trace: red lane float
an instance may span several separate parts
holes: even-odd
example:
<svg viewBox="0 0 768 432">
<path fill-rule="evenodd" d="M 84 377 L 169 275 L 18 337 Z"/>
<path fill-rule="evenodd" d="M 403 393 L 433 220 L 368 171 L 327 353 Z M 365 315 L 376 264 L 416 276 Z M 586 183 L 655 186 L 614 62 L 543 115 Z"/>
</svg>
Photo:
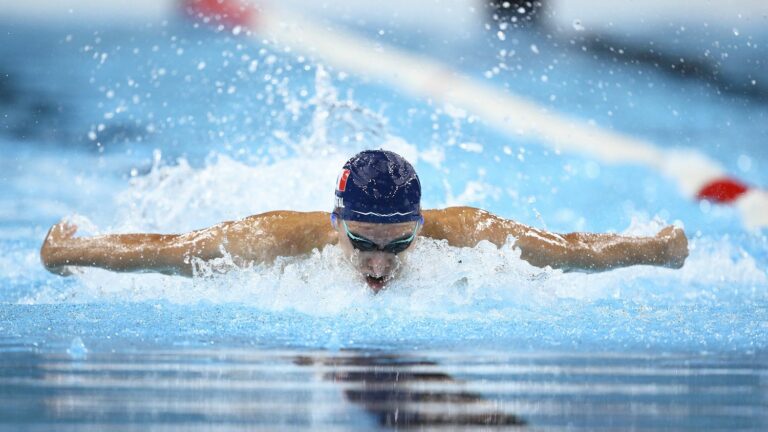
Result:
<svg viewBox="0 0 768 432">
<path fill-rule="evenodd" d="M 731 203 L 737 199 L 749 190 L 747 186 L 740 182 L 729 178 L 724 178 L 712 181 L 705 185 L 697 194 L 697 198 L 719 203 Z"/>
<path fill-rule="evenodd" d="M 207 18 L 215 20 L 228 27 L 245 26 L 251 23 L 256 11 L 255 9 L 231 0 L 187 0 L 182 3 L 186 14 L 194 19 Z"/>
</svg>

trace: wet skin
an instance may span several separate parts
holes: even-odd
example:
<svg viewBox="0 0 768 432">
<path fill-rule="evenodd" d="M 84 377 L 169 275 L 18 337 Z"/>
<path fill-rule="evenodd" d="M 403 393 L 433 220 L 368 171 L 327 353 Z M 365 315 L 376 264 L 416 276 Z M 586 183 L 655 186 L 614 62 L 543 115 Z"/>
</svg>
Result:
<svg viewBox="0 0 768 432">
<path fill-rule="evenodd" d="M 257 263 L 271 263 L 278 257 L 304 255 L 333 244 L 338 244 L 350 263 L 362 276 L 373 291 L 378 292 L 397 274 L 409 251 L 415 246 L 417 239 L 404 251 L 396 255 L 381 251 L 362 252 L 353 248 L 342 223 L 329 224 L 329 212 L 272 211 L 181 234 L 159 234 L 149 233 L 111 234 L 88 237 L 75 237 L 77 226 L 63 221 L 51 227 L 40 250 L 41 260 L 46 269 L 60 275 L 70 274 L 73 267 L 97 267 L 120 272 L 155 272 L 172 275 L 195 276 L 194 259 L 207 261 L 228 255 L 237 267 L 247 267 Z M 534 266 L 574 271 L 594 272 L 635 265 L 648 265 L 682 268 L 688 254 L 688 243 L 684 231 L 680 227 L 666 226 L 654 236 L 631 237 L 614 234 L 576 233 L 558 234 L 499 217 L 481 209 L 466 207 L 450 207 L 445 209 L 423 211 L 424 224 L 417 229 L 417 235 L 446 242 L 451 247 L 473 247 L 483 240 L 500 247 L 511 241 L 521 252 L 520 257 Z M 381 246 L 412 235 L 416 222 L 392 224 L 374 224 L 348 221 L 347 226 L 354 235 L 366 238 Z"/>
<path fill-rule="evenodd" d="M 373 251 L 363 252 L 354 248 L 342 223 L 337 223 L 335 228 L 338 233 L 338 244 L 351 264 L 365 279 L 369 287 L 376 293 L 383 289 L 387 282 L 394 278 L 409 253 L 417 242 L 416 237 L 405 251 L 396 254 L 380 251 Z M 363 237 L 374 242 L 378 245 L 385 245 L 393 241 L 402 239 L 411 236 L 418 222 L 409 222 L 389 224 L 382 224 L 348 221 L 346 225 L 350 232 L 357 236 Z M 417 228 L 417 235 L 421 227 Z"/>
</svg>

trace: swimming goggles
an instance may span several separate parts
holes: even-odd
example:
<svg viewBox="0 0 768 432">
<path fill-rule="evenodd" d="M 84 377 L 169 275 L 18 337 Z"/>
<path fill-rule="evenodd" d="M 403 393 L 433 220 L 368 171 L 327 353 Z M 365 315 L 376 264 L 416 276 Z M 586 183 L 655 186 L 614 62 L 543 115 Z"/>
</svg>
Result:
<svg viewBox="0 0 768 432">
<path fill-rule="evenodd" d="M 351 233 L 348 228 L 345 221 L 341 221 L 344 227 L 347 235 L 354 248 L 362 252 L 377 251 L 382 251 L 388 253 L 397 254 L 402 252 L 408 248 L 415 239 L 419 224 L 416 224 L 413 233 L 409 236 L 394 240 L 385 245 L 381 246 L 374 242 L 361 236 Z"/>
</svg>

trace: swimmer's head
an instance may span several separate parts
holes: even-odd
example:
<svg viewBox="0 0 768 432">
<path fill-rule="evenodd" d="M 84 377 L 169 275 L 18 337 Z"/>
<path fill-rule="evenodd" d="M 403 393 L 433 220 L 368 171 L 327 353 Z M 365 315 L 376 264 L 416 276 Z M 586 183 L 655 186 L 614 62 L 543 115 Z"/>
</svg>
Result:
<svg viewBox="0 0 768 432">
<path fill-rule="evenodd" d="M 359 153 L 346 162 L 338 178 L 335 194 L 334 213 L 343 220 L 360 222 L 386 224 L 418 221 L 422 218 L 420 205 L 421 189 L 419 179 L 412 165 L 402 157 L 393 152 L 382 150 L 368 150 Z"/>
<path fill-rule="evenodd" d="M 406 253 L 413 245 L 423 220 L 420 207 L 421 189 L 419 180 L 412 165 L 400 156 L 392 152 L 381 150 L 367 150 L 354 156 L 343 166 L 336 185 L 334 210 L 331 217 L 333 226 L 339 232 L 339 243 L 345 254 L 366 279 L 369 286 L 377 292 L 394 276 L 401 265 Z"/>
</svg>

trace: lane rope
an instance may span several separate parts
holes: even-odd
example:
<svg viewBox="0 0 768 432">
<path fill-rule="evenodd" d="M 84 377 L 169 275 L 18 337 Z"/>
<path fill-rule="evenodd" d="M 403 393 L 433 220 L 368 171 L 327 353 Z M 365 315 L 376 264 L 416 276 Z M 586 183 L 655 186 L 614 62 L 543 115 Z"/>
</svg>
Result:
<svg viewBox="0 0 768 432">
<path fill-rule="evenodd" d="M 768 192 L 748 185 L 729 175 L 718 162 L 696 150 L 663 149 L 649 142 L 592 125 L 551 112 L 544 107 L 457 72 L 442 64 L 393 47 L 384 45 L 336 28 L 326 28 L 302 17 L 267 5 L 246 6 L 235 0 L 181 0 L 186 13 L 197 19 L 250 30 L 250 37 L 260 40 L 265 39 L 315 57 L 347 72 L 383 82 L 417 97 L 428 98 L 465 109 L 494 127 L 513 136 L 529 136 L 554 149 L 586 155 L 606 164 L 634 164 L 647 167 L 673 180 L 687 198 L 736 207 L 740 213 L 746 229 L 768 228 Z"/>
</svg>

